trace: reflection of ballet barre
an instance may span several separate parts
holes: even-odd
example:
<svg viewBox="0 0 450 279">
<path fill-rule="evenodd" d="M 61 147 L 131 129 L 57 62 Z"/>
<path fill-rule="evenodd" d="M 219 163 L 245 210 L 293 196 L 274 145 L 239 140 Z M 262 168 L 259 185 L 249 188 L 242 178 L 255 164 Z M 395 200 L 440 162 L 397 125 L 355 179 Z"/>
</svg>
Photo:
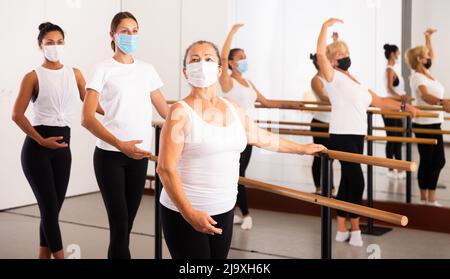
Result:
<svg viewBox="0 0 450 279">
<path fill-rule="evenodd" d="M 291 122 L 280 121 L 264 120 L 256 120 L 255 122 L 259 124 L 275 125 L 290 126 L 301 126 L 310 127 L 325 128 L 329 128 L 329 124 L 325 123 L 313 123 Z M 415 128 L 411 130 L 415 133 L 423 134 L 438 135 L 450 135 L 450 131 L 446 130 L 422 129 Z M 406 128 L 396 127 L 373 127 L 373 130 L 402 133 L 406 131 Z M 318 132 L 305 133 L 302 129 L 302 135 L 309 136 L 314 136 Z M 323 134 L 319 132 L 318 137 L 323 137 Z"/>
<path fill-rule="evenodd" d="M 299 100 L 301 101 L 283 100 L 274 100 L 270 99 L 269 101 L 272 101 L 284 104 L 291 105 L 302 105 L 300 104 L 308 105 L 327 106 L 331 106 L 331 103 L 327 101 L 305 101 Z M 401 101 L 401 99 L 396 97 L 392 97 L 388 98 L 397 101 Z M 409 99 L 408 101 L 410 102 L 416 100 L 414 99 Z"/>
<path fill-rule="evenodd" d="M 275 109 L 286 110 L 296 110 L 300 111 L 319 112 L 331 112 L 332 108 L 330 107 L 304 107 L 294 108 L 280 107 L 276 107 Z M 372 113 L 373 114 L 390 116 L 403 117 L 410 117 L 411 113 L 408 112 L 392 111 L 374 110 L 370 109 L 372 110 L 368 110 L 368 113 Z M 440 116 L 439 115 L 435 113 L 423 112 L 418 112 L 415 117 L 430 118 L 437 118 Z M 254 108 L 269 109 L 274 109 L 275 108 L 271 108 L 268 108 L 260 104 L 256 104 Z"/>
<path fill-rule="evenodd" d="M 383 115 L 391 117 L 391 116 L 406 117 L 410 117 L 411 115 L 412 114 L 408 112 L 392 111 L 373 110 L 369 110 L 368 113 L 371 113 L 375 115 Z M 422 112 L 420 112 L 416 114 L 416 117 L 431 118 L 437 118 L 440 116 L 436 113 Z"/>
<path fill-rule="evenodd" d="M 294 108 L 288 107 L 275 107 L 277 108 L 272 107 L 270 108 L 257 103 L 255 104 L 255 108 L 262 109 L 271 109 L 290 110 L 304 111 L 315 112 L 331 112 L 331 107 L 298 107 Z"/>
<path fill-rule="evenodd" d="M 259 124 L 273 124 L 277 125 L 296 126 L 304 126 L 311 127 L 324 128 L 328 128 L 329 126 L 329 124 L 325 123 L 310 123 L 292 122 L 281 121 L 263 120 L 256 120 L 255 122 Z"/>
<path fill-rule="evenodd" d="M 426 129 L 413 128 L 412 131 L 414 133 L 418 134 L 437 135 L 450 135 L 450 131 L 446 130 Z M 392 132 L 396 132 L 401 133 L 406 131 L 406 129 L 399 127 L 374 127 L 373 130 L 383 131 Z"/>
<path fill-rule="evenodd" d="M 437 145 L 437 140 L 435 139 L 418 138 L 398 137 L 384 137 L 370 136 L 366 136 L 366 141 L 381 141 L 390 142 L 403 143 L 420 144 L 433 145 Z M 267 130 L 277 134 L 285 135 L 302 136 L 310 136 L 320 138 L 330 138 L 330 134 L 323 132 L 314 132 L 307 130 L 288 129 L 266 128 Z"/>
<path fill-rule="evenodd" d="M 419 110 L 426 111 L 445 111 L 443 107 L 441 106 L 417 106 L 415 107 L 419 109 Z"/>
<path fill-rule="evenodd" d="M 270 192 L 275 194 L 292 198 L 314 204 L 348 212 L 371 218 L 396 225 L 405 227 L 408 223 L 408 218 L 405 216 L 392 213 L 354 204 L 337 200 L 330 198 L 295 190 L 266 183 L 242 177 L 239 178 L 239 183 L 246 186 L 267 192 Z"/>
</svg>

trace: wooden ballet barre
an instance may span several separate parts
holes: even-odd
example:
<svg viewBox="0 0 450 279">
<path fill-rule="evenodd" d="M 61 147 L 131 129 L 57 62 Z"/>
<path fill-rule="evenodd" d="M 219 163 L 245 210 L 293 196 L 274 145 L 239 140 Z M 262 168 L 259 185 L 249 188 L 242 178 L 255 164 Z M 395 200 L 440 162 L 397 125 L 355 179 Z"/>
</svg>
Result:
<svg viewBox="0 0 450 279">
<path fill-rule="evenodd" d="M 399 116 L 406 117 L 411 116 L 411 113 L 407 112 L 393 111 L 371 110 L 368 110 L 368 113 L 371 113 L 375 115 L 382 115 L 395 116 Z M 436 113 L 422 112 L 420 112 L 416 114 L 416 117 L 427 118 L 437 118 L 440 116 Z"/>
<path fill-rule="evenodd" d="M 415 128 L 413 128 L 412 131 L 414 133 L 422 134 L 435 135 L 450 135 L 450 131 L 448 130 L 427 129 Z M 402 133 L 400 132 L 405 132 L 405 130 L 404 128 L 396 127 L 374 127 L 373 130 L 383 131 L 392 132 L 397 132 Z"/>
<path fill-rule="evenodd" d="M 445 109 L 441 106 L 414 106 L 418 109 L 424 111 L 445 111 Z"/>
<path fill-rule="evenodd" d="M 259 124 L 272 124 L 288 126 L 304 126 L 311 127 L 324 128 L 328 128 L 329 126 L 329 124 L 325 123 L 310 123 L 292 122 L 281 121 L 263 120 L 256 120 L 255 122 Z"/>
<path fill-rule="evenodd" d="M 413 128 L 413 132 L 416 133 L 421 134 L 438 135 L 450 135 L 450 131 L 446 130 L 427 129 L 425 129 Z"/>
<path fill-rule="evenodd" d="M 378 115 L 392 116 L 401 117 L 406 117 L 411 116 L 411 113 L 407 112 L 395 111 L 390 111 L 374 110 L 370 109 L 366 112 Z M 300 111 L 319 112 L 331 112 L 333 108 L 329 107 L 309 107 L 289 108 L 279 107 L 275 109 L 286 110 L 296 110 Z M 422 112 L 418 112 L 415 117 L 428 118 L 437 118 L 440 116 L 436 113 Z M 268 108 L 260 104 L 256 104 L 255 108 L 269 109 Z"/>
<path fill-rule="evenodd" d="M 354 163 L 375 166 L 404 171 L 415 172 L 418 168 L 415 162 L 402 161 L 390 159 L 379 157 L 370 156 L 359 154 L 329 150 L 325 150 L 320 153 L 328 155 L 332 159 Z"/>
<path fill-rule="evenodd" d="M 239 178 L 239 183 L 250 187 L 256 189 L 295 199 L 314 204 L 348 212 L 356 214 L 403 227 L 407 226 L 408 222 L 408 218 L 406 216 L 367 207 L 350 203 L 329 198 L 292 189 L 250 179 L 242 177 Z"/>
<path fill-rule="evenodd" d="M 399 127 L 373 127 L 373 130 L 381 131 L 394 132 L 401 133 L 406 131 L 406 129 Z"/>
<path fill-rule="evenodd" d="M 291 108 L 283 107 L 269 108 L 260 104 L 256 103 L 255 106 L 255 108 L 262 109 L 271 109 L 290 110 L 306 111 L 313 112 L 331 112 L 331 107 L 309 107 L 303 106 L 305 107 Z"/>
<path fill-rule="evenodd" d="M 268 192 L 274 193 L 278 195 L 284 196 L 307 202 L 356 214 L 403 227 L 407 226 L 408 222 L 408 218 L 405 216 L 367 207 L 333 199 L 321 196 L 274 185 L 246 178 L 240 176 L 239 183 L 253 188 Z M 367 156 L 327 150 L 321 153 L 326 154 L 331 158 L 336 159 L 346 159 L 350 162 L 360 161 L 359 156 L 368 157 Z M 394 168 L 398 166 L 400 170 L 405 168 L 407 162 L 398 162 L 395 164 L 389 164 Z M 149 158 L 152 161 L 157 163 L 158 157 L 153 155 Z M 385 159 L 385 161 L 389 161 L 389 159 Z"/>
<path fill-rule="evenodd" d="M 444 120 L 446 121 L 450 121 L 450 117 L 445 117 Z"/>
<path fill-rule="evenodd" d="M 437 140 L 435 139 L 420 138 L 398 137 L 386 137 L 370 136 L 366 136 L 366 140 L 371 141 L 382 141 L 386 142 L 405 143 L 419 144 L 432 145 L 437 145 Z M 288 129 L 266 128 L 265 129 L 276 134 L 284 135 L 303 136 L 310 136 L 320 138 L 330 138 L 330 134 L 323 132 L 313 132 L 308 130 Z"/>
<path fill-rule="evenodd" d="M 386 137 L 372 136 L 368 136 L 365 138 L 369 141 L 382 141 L 398 143 L 409 143 L 413 144 L 432 145 L 437 145 L 437 143 L 438 143 L 436 139 L 416 138 L 400 137 Z"/>
<path fill-rule="evenodd" d="M 308 130 L 287 129 L 270 128 L 263 128 L 275 134 L 285 135 L 302 136 L 309 136 L 321 138 L 328 138 L 331 136 L 327 133 L 321 132 L 315 132 Z"/>
</svg>

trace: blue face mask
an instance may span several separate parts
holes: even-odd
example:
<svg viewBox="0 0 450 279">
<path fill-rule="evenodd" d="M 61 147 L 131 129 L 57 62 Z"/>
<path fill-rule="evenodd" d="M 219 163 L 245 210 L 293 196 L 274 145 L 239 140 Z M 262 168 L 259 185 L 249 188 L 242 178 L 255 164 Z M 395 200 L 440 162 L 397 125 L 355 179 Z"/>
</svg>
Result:
<svg viewBox="0 0 450 279">
<path fill-rule="evenodd" d="M 134 52 L 139 46 L 140 42 L 138 35 L 116 34 L 116 43 L 119 49 L 123 51 L 125 54 L 129 54 Z"/>
<path fill-rule="evenodd" d="M 247 72 L 248 68 L 248 61 L 245 59 L 238 61 L 237 70 L 242 74 L 246 72 Z"/>
</svg>

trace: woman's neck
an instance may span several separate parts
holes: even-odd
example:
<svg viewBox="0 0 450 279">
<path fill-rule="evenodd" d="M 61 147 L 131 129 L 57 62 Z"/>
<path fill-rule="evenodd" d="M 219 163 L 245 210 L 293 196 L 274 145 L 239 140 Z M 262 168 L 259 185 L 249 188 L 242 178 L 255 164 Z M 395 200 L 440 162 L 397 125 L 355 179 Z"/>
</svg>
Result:
<svg viewBox="0 0 450 279">
<path fill-rule="evenodd" d="M 426 68 L 422 65 L 419 65 L 416 70 L 416 72 L 424 74 L 428 73 L 427 72 Z"/>
<path fill-rule="evenodd" d="M 64 66 L 59 62 L 61 61 L 54 62 L 50 61 L 46 59 L 45 58 L 45 62 L 42 65 L 42 67 L 53 70 L 58 70 L 62 68 Z"/>
<path fill-rule="evenodd" d="M 235 70 L 233 70 L 231 76 L 232 77 L 239 80 L 239 79 L 243 79 L 242 75 L 239 71 Z"/>
<path fill-rule="evenodd" d="M 395 60 L 394 59 L 390 59 L 389 61 L 388 59 L 388 65 L 390 66 L 394 66 L 395 64 Z"/>
<path fill-rule="evenodd" d="M 208 102 L 206 103 L 215 104 L 216 103 L 218 98 L 216 92 L 216 86 L 214 85 L 207 88 L 201 88 L 193 87 L 190 95 L 195 99 L 200 100 Z"/>
<path fill-rule="evenodd" d="M 134 62 L 134 58 L 130 55 L 124 53 L 119 50 L 114 54 L 113 58 L 118 62 L 124 64 L 133 64 Z"/>
</svg>

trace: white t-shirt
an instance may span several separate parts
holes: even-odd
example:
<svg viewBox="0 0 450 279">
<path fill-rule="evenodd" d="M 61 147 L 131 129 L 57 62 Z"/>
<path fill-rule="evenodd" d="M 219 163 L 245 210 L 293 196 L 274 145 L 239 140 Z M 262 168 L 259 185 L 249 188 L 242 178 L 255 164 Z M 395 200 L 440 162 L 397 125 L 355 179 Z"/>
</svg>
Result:
<svg viewBox="0 0 450 279">
<path fill-rule="evenodd" d="M 329 96 L 332 107 L 330 126 L 330 134 L 343 135 L 367 135 L 367 110 L 372 101 L 372 96 L 369 91 L 368 87 L 357 83 L 349 77 L 339 71 L 335 70 L 334 79 L 330 84 L 325 79 L 324 86 Z"/>
<path fill-rule="evenodd" d="M 163 83 L 152 65 L 135 59 L 133 64 L 125 64 L 117 62 L 115 59 L 111 58 L 96 65 L 95 71 L 92 77 L 88 83 L 87 88 L 97 91 L 100 95 L 100 104 L 105 113 L 103 120 L 103 124 L 107 130 L 119 139 L 124 141 L 135 140 L 141 140 L 144 141 L 136 146 L 150 152 L 151 144 L 152 128 L 151 124 L 152 120 L 152 106 L 150 93 L 162 87 Z M 113 146 L 99 139 L 97 141 L 97 147 L 109 151 L 119 151 Z"/>
<path fill-rule="evenodd" d="M 433 80 L 429 78 L 425 75 L 417 72 L 413 70 L 410 77 L 410 84 L 413 96 L 416 100 L 416 105 L 422 105 L 426 106 L 430 105 L 422 99 L 422 95 L 419 89 L 420 86 L 426 86 L 429 94 L 435 97 L 440 99 L 444 98 L 445 90 L 444 86 L 437 80 Z M 413 119 L 413 122 L 421 125 L 436 124 L 443 123 L 444 119 L 444 112 L 433 112 L 439 114 L 439 118 L 417 118 Z"/>
<path fill-rule="evenodd" d="M 188 104 L 183 101 L 180 102 L 188 114 L 190 124 L 180 159 L 177 165 L 177 170 L 183 187 L 183 191 L 194 209 L 208 213 L 211 216 L 213 216 L 225 213 L 233 209 L 236 203 L 237 193 L 237 188 L 239 177 L 239 162 L 240 154 L 245 148 L 247 144 L 247 137 L 242 123 L 234 106 L 226 100 L 222 98 L 227 105 L 233 117 L 232 123 L 225 127 L 215 126 L 204 121 Z M 160 198 L 161 204 L 174 211 L 179 211 L 163 188 Z"/>
<path fill-rule="evenodd" d="M 387 70 L 391 70 L 395 73 L 399 80 L 399 84 L 398 86 L 394 86 L 395 91 L 401 95 L 406 95 L 404 79 L 403 78 L 400 71 L 399 71 L 397 67 L 392 66 L 388 65 L 385 72 L 384 77 L 385 91 L 386 89 L 385 95 L 379 97 L 396 97 L 390 91 L 388 87 L 388 81 L 387 74 Z"/>
</svg>

